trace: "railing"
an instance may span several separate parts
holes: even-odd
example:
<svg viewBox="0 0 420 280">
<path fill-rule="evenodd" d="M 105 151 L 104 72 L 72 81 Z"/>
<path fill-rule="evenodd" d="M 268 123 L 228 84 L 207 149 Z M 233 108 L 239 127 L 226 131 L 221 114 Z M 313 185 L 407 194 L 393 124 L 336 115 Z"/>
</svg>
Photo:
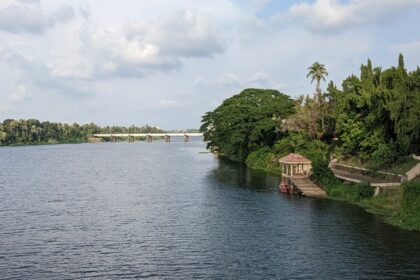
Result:
<svg viewBox="0 0 420 280">
<path fill-rule="evenodd" d="M 379 179 L 397 183 L 397 182 L 401 182 L 403 179 L 401 175 L 398 175 L 391 173 L 379 171 L 375 171 L 363 168 L 346 165 L 333 162 L 330 163 L 330 168 L 334 170 L 341 171 L 352 174 L 365 176 Z"/>
<path fill-rule="evenodd" d="M 105 134 L 107 133 L 103 133 L 99 134 L 93 134 L 94 137 L 145 137 L 149 136 L 156 137 L 163 137 L 167 136 L 174 137 L 181 137 L 185 136 L 194 137 L 199 137 L 203 136 L 203 133 L 113 133 Z"/>
</svg>

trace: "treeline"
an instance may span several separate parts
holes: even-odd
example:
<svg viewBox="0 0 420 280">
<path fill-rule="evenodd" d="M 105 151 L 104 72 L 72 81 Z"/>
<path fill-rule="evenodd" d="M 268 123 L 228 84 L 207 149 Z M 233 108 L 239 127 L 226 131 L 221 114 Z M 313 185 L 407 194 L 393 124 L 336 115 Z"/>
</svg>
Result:
<svg viewBox="0 0 420 280">
<path fill-rule="evenodd" d="M 75 143 L 87 142 L 90 137 L 96 133 L 157 133 L 163 131 L 158 128 L 146 125 L 142 127 L 132 126 L 128 127 L 112 126 L 101 127 L 93 123 L 80 125 L 76 123 L 71 124 L 50 122 L 41 122 L 35 119 L 30 119 L 26 120 L 22 119 L 17 120 L 7 119 L 0 123 L 0 145 L 14 145 L 37 144 Z"/>
<path fill-rule="evenodd" d="M 247 89 L 223 102 L 219 107 L 203 116 L 201 129 L 208 143 L 209 148 L 230 159 L 245 162 L 254 167 L 265 169 L 275 169 L 275 158 L 290 152 L 298 152 L 306 156 L 328 159 L 331 155 L 342 158 L 355 157 L 364 162 L 369 162 L 376 168 L 391 164 L 400 158 L 413 153 L 420 154 L 420 68 L 409 72 L 404 65 L 404 57 L 400 55 L 397 67 L 392 67 L 384 70 L 380 67 L 373 67 L 369 59 L 366 65 L 361 65 L 360 75 L 351 75 L 342 82 L 342 90 L 331 81 L 326 91 L 321 92 L 320 83 L 328 74 L 324 65 L 315 62 L 309 69 L 308 77 L 317 82 L 315 94 L 303 96 L 293 100 L 288 96 L 275 90 Z"/>
</svg>

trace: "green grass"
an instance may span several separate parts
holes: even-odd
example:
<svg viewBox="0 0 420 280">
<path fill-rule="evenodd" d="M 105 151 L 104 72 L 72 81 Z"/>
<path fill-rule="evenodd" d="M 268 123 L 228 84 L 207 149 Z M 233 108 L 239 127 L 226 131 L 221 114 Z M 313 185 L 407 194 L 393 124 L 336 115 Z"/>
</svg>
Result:
<svg viewBox="0 0 420 280">
<path fill-rule="evenodd" d="M 375 197 L 368 198 L 364 199 L 357 204 L 366 209 L 370 213 L 385 216 L 387 221 L 392 221 L 388 218 L 394 218 L 398 215 L 402 198 L 402 189 L 400 189 L 394 193 L 390 194 L 383 193 Z"/>
<path fill-rule="evenodd" d="M 420 230 L 420 182 L 416 181 L 411 181 L 403 184 L 404 192 L 402 198 L 400 210 L 399 215 L 393 220 L 395 224 L 399 225 L 404 228 L 411 230 Z"/>
</svg>

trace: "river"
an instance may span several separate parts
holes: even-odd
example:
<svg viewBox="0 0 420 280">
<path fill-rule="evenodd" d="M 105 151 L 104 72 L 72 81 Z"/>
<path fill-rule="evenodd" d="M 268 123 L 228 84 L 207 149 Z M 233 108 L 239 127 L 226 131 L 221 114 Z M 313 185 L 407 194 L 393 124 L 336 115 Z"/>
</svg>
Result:
<svg viewBox="0 0 420 280">
<path fill-rule="evenodd" d="M 186 279 L 420 279 L 420 233 L 405 231 L 383 223 L 379 217 L 367 213 L 362 209 L 346 203 L 321 199 L 298 198 L 278 193 L 276 176 L 250 170 L 241 165 L 219 160 L 205 151 L 205 145 L 202 141 L 165 143 L 156 141 L 152 143 L 139 142 L 11 147 L 0 147 L 0 279 Z"/>
</svg>

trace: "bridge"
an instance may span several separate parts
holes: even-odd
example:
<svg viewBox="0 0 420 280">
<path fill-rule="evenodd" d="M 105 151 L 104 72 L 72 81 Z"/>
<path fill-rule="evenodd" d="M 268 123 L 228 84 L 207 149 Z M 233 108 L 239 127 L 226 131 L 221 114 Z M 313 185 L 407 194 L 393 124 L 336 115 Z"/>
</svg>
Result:
<svg viewBox="0 0 420 280">
<path fill-rule="evenodd" d="M 98 138 L 108 138 L 113 142 L 115 142 L 117 138 L 128 138 L 128 142 L 134 142 L 135 137 L 145 137 L 147 142 L 152 142 L 154 137 L 157 138 L 164 138 L 166 143 L 167 142 L 171 142 L 171 137 L 184 137 L 184 142 L 189 142 L 189 138 L 192 137 L 202 137 L 204 133 L 190 133 L 184 132 L 186 133 L 133 133 L 121 134 L 117 133 L 103 134 L 93 134 L 93 137 Z"/>
</svg>

